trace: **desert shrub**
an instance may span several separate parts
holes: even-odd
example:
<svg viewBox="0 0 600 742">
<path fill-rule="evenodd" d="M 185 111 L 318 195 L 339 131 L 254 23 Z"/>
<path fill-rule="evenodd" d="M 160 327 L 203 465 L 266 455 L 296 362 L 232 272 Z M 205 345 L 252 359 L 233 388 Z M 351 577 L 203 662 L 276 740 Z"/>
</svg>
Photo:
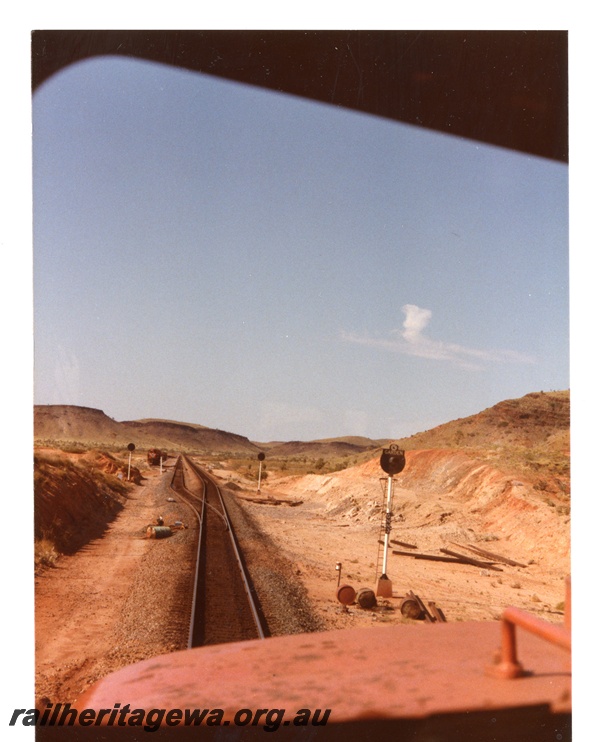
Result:
<svg viewBox="0 0 600 742">
<path fill-rule="evenodd" d="M 59 556 L 59 554 L 52 540 L 44 536 L 43 538 L 35 540 L 34 547 L 34 563 L 36 568 L 40 566 L 54 566 Z"/>
</svg>

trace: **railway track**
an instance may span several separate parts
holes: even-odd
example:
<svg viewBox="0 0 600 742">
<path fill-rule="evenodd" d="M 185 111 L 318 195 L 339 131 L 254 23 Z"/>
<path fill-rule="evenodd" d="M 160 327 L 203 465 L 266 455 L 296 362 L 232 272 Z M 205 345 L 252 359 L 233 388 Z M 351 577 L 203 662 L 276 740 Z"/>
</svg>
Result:
<svg viewBox="0 0 600 742">
<path fill-rule="evenodd" d="M 266 637 L 267 633 L 266 625 L 235 537 L 222 494 L 211 476 L 183 455 L 177 461 L 174 471 L 171 488 L 195 510 L 199 524 L 199 536 L 195 584 L 192 604 L 188 648 Z"/>
</svg>

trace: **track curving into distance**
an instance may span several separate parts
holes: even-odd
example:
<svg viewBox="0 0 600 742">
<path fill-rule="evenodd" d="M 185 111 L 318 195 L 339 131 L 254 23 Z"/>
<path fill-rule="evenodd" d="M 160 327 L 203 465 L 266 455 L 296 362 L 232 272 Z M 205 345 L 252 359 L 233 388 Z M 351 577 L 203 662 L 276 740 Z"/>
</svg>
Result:
<svg viewBox="0 0 600 742">
<path fill-rule="evenodd" d="M 193 647 L 262 638 L 267 634 L 263 617 L 235 538 L 223 498 L 217 485 L 210 476 L 187 457 L 181 455 L 175 466 L 171 488 L 198 513 L 199 527 L 198 557 L 188 647 Z"/>
</svg>

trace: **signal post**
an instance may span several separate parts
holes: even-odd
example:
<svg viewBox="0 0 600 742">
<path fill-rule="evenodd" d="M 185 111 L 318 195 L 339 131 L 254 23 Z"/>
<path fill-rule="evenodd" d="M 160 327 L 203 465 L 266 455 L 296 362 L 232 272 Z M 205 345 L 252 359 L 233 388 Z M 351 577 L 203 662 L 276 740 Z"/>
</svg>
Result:
<svg viewBox="0 0 600 742">
<path fill-rule="evenodd" d="M 387 488 L 384 543 L 382 574 L 378 577 L 376 585 L 376 595 L 383 597 L 392 597 L 392 583 L 387 574 L 387 563 L 392 514 L 393 476 L 401 472 L 405 466 L 405 452 L 393 443 L 390 447 L 383 450 L 380 460 L 380 466 L 388 476 L 387 481 Z"/>
</svg>

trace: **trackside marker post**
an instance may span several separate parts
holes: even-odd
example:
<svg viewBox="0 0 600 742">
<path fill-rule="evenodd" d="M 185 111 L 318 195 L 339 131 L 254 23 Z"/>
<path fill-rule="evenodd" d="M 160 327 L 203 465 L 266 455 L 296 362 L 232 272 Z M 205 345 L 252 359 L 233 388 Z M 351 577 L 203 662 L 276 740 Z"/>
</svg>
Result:
<svg viewBox="0 0 600 742">
<path fill-rule="evenodd" d="M 135 444 L 131 443 L 129 443 L 127 447 L 129 452 L 128 463 L 128 468 L 127 481 L 131 480 L 130 479 L 131 463 L 132 457 L 132 453 L 135 448 Z"/>
</svg>

